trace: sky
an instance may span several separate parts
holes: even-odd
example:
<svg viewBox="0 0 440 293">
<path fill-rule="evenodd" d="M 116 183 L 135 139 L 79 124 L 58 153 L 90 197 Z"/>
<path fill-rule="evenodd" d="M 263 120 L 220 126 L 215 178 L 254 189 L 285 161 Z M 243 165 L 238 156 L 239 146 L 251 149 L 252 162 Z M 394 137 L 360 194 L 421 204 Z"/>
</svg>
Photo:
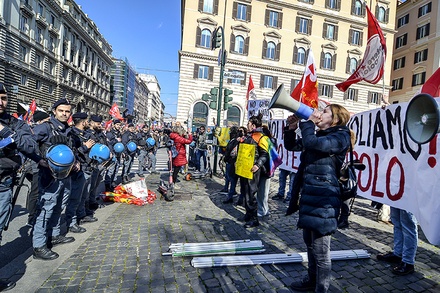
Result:
<svg viewBox="0 0 440 293">
<path fill-rule="evenodd" d="M 179 73 L 178 52 L 180 48 L 181 39 L 180 12 L 180 0 L 75 0 L 77 4 L 81 6 L 83 11 L 96 25 L 103 36 L 112 47 L 113 51 L 113 57 L 123 59 L 127 58 L 130 64 L 137 72 L 155 75 L 161 88 L 161 99 L 165 106 L 165 112 L 175 117 L 177 110 L 177 98 Z"/>
</svg>

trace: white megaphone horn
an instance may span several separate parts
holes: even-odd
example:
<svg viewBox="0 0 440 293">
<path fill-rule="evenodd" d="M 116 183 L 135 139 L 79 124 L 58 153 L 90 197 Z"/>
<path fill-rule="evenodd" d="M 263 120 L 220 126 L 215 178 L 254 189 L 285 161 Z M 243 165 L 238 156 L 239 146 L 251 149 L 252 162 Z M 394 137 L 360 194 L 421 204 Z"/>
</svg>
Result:
<svg viewBox="0 0 440 293">
<path fill-rule="evenodd" d="M 410 138 L 415 142 L 419 144 L 423 144 L 429 142 L 440 130 L 440 111 L 438 101 L 428 94 L 422 93 L 413 97 L 409 103 L 405 116 L 405 127 Z"/>
<path fill-rule="evenodd" d="M 276 91 L 270 102 L 268 107 L 269 109 L 273 108 L 277 108 L 284 109 L 294 112 L 297 116 L 303 119 L 308 119 L 312 113 L 313 113 L 314 109 L 296 100 L 289 95 L 284 89 L 284 84 L 281 84 Z"/>
</svg>

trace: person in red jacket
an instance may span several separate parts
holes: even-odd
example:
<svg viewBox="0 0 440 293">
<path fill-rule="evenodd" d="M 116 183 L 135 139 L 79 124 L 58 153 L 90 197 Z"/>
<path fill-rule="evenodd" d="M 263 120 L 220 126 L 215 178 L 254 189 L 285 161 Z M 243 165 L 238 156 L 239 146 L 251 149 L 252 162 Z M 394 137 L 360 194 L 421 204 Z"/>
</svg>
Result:
<svg viewBox="0 0 440 293">
<path fill-rule="evenodd" d="M 186 132 L 184 128 L 180 126 L 174 126 L 169 136 L 174 142 L 177 152 L 178 150 L 178 155 L 172 159 L 173 173 L 173 181 L 175 190 L 180 188 L 175 185 L 177 180 L 178 174 L 182 166 L 186 165 L 188 163 L 187 158 L 185 145 L 191 143 L 193 139 L 191 134 Z"/>
</svg>

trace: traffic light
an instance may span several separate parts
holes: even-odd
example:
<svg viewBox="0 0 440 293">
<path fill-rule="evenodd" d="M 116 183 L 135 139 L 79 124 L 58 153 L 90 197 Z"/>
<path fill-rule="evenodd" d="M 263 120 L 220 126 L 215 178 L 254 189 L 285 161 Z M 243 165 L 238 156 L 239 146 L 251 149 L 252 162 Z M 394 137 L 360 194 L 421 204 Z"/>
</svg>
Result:
<svg viewBox="0 0 440 293">
<path fill-rule="evenodd" d="M 206 93 L 202 95 L 202 100 L 206 102 L 210 101 L 209 102 L 209 107 L 214 110 L 217 110 L 218 89 L 217 87 L 216 87 L 212 88 L 211 87 L 210 94 Z"/>
<path fill-rule="evenodd" d="M 212 88 L 211 88 L 210 92 L 211 96 L 211 99 L 215 99 L 213 98 L 217 99 L 218 95 L 218 88 L 216 87 Z"/>
<path fill-rule="evenodd" d="M 211 109 L 216 110 L 217 110 L 217 101 L 210 101 L 209 106 Z"/>
<path fill-rule="evenodd" d="M 210 95 L 206 93 L 202 95 L 202 100 L 208 102 L 206 101 L 210 100 Z"/>
<path fill-rule="evenodd" d="M 229 89 L 225 88 L 224 91 L 224 102 L 223 109 L 225 110 L 227 110 L 232 106 L 228 103 L 230 102 L 234 99 L 230 96 L 233 94 L 233 91 Z"/>
<path fill-rule="evenodd" d="M 214 31 L 212 37 L 212 44 L 211 49 L 213 50 L 221 47 L 222 39 L 222 31 L 218 28 L 215 30 Z"/>
</svg>

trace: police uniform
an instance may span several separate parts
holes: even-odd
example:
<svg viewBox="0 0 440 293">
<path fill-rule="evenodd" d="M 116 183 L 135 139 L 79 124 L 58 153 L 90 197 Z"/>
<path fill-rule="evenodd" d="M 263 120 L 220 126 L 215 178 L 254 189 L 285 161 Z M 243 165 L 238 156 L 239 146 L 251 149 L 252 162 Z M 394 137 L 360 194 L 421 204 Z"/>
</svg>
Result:
<svg viewBox="0 0 440 293">
<path fill-rule="evenodd" d="M 121 154 L 114 152 L 114 145 L 121 141 L 121 137 L 120 132 L 116 128 L 112 127 L 111 130 L 106 132 L 106 136 L 109 148 L 112 152 L 115 159 L 112 162 L 108 167 L 104 177 L 105 189 L 107 191 L 112 191 L 114 187 L 115 178 L 118 172 L 120 165 Z M 114 120 L 113 125 L 122 123 L 118 120 Z"/>
<path fill-rule="evenodd" d="M 129 181 L 129 177 L 130 171 L 137 151 L 131 152 L 128 150 L 127 145 L 131 142 L 137 142 L 136 136 L 137 135 L 129 130 L 126 130 L 122 135 L 121 140 L 125 147 L 126 145 L 125 153 L 124 151 L 125 156 L 123 161 L 122 178 L 123 182 L 126 183 Z M 128 127 L 133 127 L 134 125 L 129 123 Z"/>
<path fill-rule="evenodd" d="M 63 197 L 67 194 L 66 185 L 70 184 L 70 178 L 60 179 L 54 178 L 49 168 L 41 167 L 39 174 L 39 196 L 38 208 L 34 226 L 32 242 L 34 250 L 33 254 L 34 258 L 47 260 L 56 259 L 59 255 L 46 246 L 48 244 L 52 246 L 72 242 L 76 239 L 72 237 L 66 237 L 60 233 L 60 223 Z M 69 145 L 67 137 L 71 129 L 67 124 L 67 122 L 63 123 L 52 116 L 49 121 L 43 123 L 35 126 L 33 130 L 33 136 L 35 140 L 39 145 L 40 152 L 44 157 L 49 147 L 63 140 Z M 71 105 L 67 99 L 60 99 L 54 103 L 52 109 L 56 110 L 59 105 Z"/>
</svg>

